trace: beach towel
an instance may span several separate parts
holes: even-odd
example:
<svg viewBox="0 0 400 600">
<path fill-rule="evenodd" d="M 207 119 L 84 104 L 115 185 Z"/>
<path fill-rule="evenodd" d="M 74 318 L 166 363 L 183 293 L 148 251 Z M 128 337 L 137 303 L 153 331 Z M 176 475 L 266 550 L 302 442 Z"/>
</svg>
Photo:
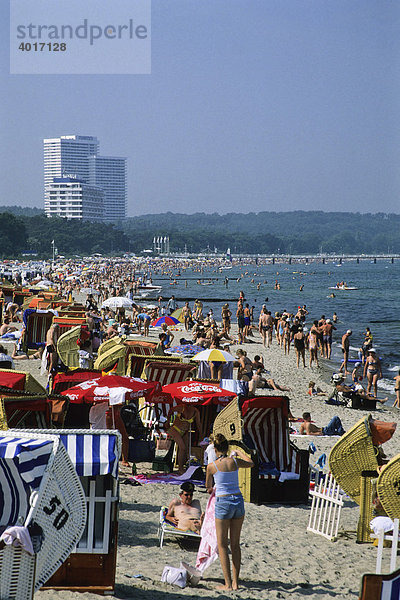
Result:
<svg viewBox="0 0 400 600">
<path fill-rule="evenodd" d="M 202 527 L 201 530 L 201 540 L 196 561 L 196 567 L 202 574 L 218 557 L 218 550 L 215 523 L 215 502 L 216 504 L 215 488 L 209 498 L 206 509 Z"/>
<path fill-rule="evenodd" d="M 194 465 L 189 467 L 182 475 L 178 475 L 168 474 L 169 475 L 161 474 L 147 475 L 143 474 L 135 475 L 134 478 L 137 481 L 142 484 L 151 483 L 161 483 L 177 485 L 181 484 L 185 481 L 191 481 L 195 485 L 204 486 L 204 479 L 199 479 L 199 473 L 203 471 L 198 466 Z"/>
</svg>

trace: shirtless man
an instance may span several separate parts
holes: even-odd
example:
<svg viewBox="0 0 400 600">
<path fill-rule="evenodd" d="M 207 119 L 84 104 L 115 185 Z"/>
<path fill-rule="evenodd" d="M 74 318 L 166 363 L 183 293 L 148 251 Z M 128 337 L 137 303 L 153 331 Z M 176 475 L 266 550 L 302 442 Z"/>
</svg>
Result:
<svg viewBox="0 0 400 600">
<path fill-rule="evenodd" d="M 183 531 L 191 531 L 200 532 L 201 526 L 203 521 L 204 515 L 201 510 L 200 502 L 197 499 L 193 500 L 194 485 L 191 482 L 187 481 L 181 485 L 181 490 L 179 497 L 171 501 L 165 519 Z"/>
<path fill-rule="evenodd" d="M 10 325 L 10 318 L 7 316 L 4 317 L 4 322 L 0 327 L 0 336 L 16 331 L 17 331 L 17 327 Z"/>
<path fill-rule="evenodd" d="M 300 434 L 305 435 L 324 436 L 326 435 L 331 436 L 335 435 L 342 436 L 345 432 L 342 425 L 340 418 L 338 416 L 334 416 L 328 424 L 327 426 L 321 428 L 315 425 L 311 422 L 311 414 L 308 412 L 304 412 L 302 416 L 304 420 L 300 427 Z"/>
<path fill-rule="evenodd" d="M 325 323 L 321 327 L 323 338 L 323 346 L 324 354 L 323 352 L 324 357 L 329 359 L 331 358 L 332 344 L 332 331 L 337 329 L 332 323 L 330 319 L 326 319 Z"/>
<path fill-rule="evenodd" d="M 58 362 L 57 343 L 60 336 L 60 328 L 58 324 L 53 324 L 48 330 L 46 336 L 46 347 L 49 358 L 48 367 L 48 372 L 50 373 L 56 369 Z"/>
<path fill-rule="evenodd" d="M 340 367 L 339 372 L 342 372 L 344 368 L 344 374 L 346 375 L 349 373 L 347 369 L 349 356 L 350 341 L 350 337 L 352 333 L 352 330 L 348 329 L 346 332 L 342 337 L 342 342 L 343 361 Z"/>
<path fill-rule="evenodd" d="M 261 335 L 263 342 L 263 346 L 269 348 L 271 344 L 272 340 L 272 335 L 273 319 L 270 311 L 267 311 L 263 306 L 259 319 L 259 331 Z"/>
</svg>

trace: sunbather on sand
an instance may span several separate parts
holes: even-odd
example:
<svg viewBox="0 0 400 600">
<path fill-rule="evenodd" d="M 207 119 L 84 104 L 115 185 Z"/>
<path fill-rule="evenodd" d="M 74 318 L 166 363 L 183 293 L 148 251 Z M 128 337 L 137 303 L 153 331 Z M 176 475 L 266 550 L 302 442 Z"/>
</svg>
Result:
<svg viewBox="0 0 400 600">
<path fill-rule="evenodd" d="M 340 419 L 338 416 L 334 416 L 328 424 L 327 426 L 321 428 L 315 425 L 311 422 L 311 414 L 308 412 L 304 412 L 303 415 L 304 422 L 300 426 L 300 434 L 304 435 L 325 436 L 335 435 L 342 436 L 345 432 Z"/>
<path fill-rule="evenodd" d="M 272 389 L 279 391 L 291 391 L 291 389 L 287 387 L 281 385 L 275 382 L 273 378 L 269 377 L 264 367 L 263 358 L 258 355 L 256 355 L 252 364 L 253 368 L 253 376 L 249 386 L 249 391 L 254 393 L 257 388 Z"/>
<path fill-rule="evenodd" d="M 172 524 L 184 531 L 192 531 L 199 532 L 203 521 L 204 515 L 201 510 L 200 502 L 197 499 L 193 500 L 194 486 L 191 482 L 187 481 L 181 485 L 181 491 L 179 497 L 171 501 L 165 519 Z"/>
</svg>

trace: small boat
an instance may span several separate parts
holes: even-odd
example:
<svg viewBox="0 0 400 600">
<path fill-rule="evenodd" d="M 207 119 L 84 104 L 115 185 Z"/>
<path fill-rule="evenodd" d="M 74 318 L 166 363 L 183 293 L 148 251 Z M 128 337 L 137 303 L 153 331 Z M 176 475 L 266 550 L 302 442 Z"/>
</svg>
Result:
<svg viewBox="0 0 400 600">
<path fill-rule="evenodd" d="M 360 288 L 349 286 L 342 286 L 336 287 L 338 286 L 332 286 L 334 287 L 329 287 L 329 289 L 334 290 L 345 290 L 349 291 L 353 290 L 357 290 Z"/>
<path fill-rule="evenodd" d="M 148 292 L 157 291 L 161 291 L 162 287 L 163 286 L 158 286 L 146 283 L 138 286 L 137 291 L 140 292 L 145 291 L 143 292 L 150 291 Z"/>
</svg>

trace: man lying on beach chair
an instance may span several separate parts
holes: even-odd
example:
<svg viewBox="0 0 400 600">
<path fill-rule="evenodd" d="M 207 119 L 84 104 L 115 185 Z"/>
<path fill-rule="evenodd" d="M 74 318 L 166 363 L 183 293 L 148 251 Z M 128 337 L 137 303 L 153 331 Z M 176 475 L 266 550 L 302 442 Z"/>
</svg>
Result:
<svg viewBox="0 0 400 600">
<path fill-rule="evenodd" d="M 165 533 L 170 533 L 174 535 L 200 538 L 200 531 L 204 517 L 204 513 L 202 513 L 200 503 L 197 499 L 193 500 L 194 487 L 193 483 L 186 481 L 181 486 L 179 497 L 172 500 L 168 509 L 162 508 L 160 514 L 159 536 L 160 542 L 160 547 L 162 547 Z"/>
</svg>

